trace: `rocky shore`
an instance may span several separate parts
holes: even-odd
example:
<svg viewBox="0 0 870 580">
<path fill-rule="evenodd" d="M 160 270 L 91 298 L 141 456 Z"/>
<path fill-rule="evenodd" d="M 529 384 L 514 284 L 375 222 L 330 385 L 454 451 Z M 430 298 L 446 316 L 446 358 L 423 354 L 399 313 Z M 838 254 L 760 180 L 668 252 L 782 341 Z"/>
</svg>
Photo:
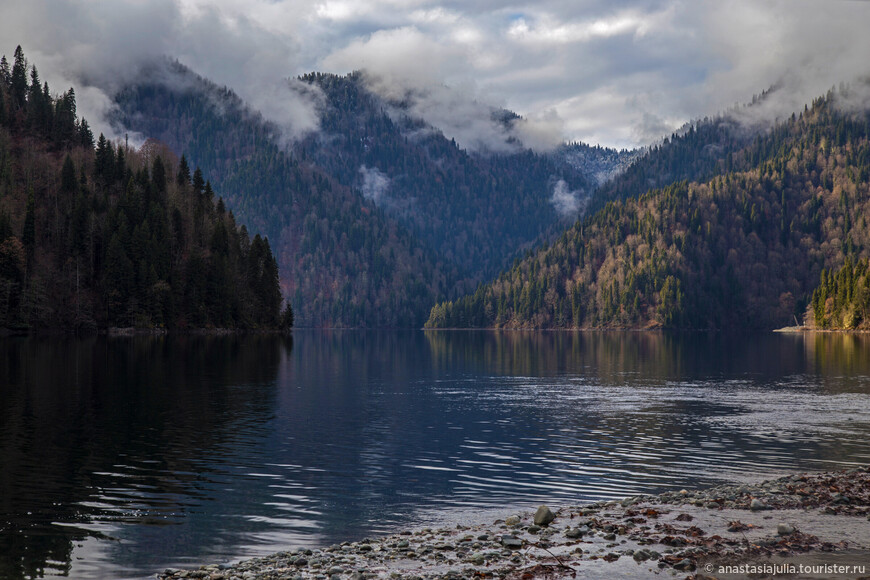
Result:
<svg viewBox="0 0 870 580">
<path fill-rule="evenodd" d="M 870 578 L 870 469 L 858 468 L 845 471 L 793 475 L 753 485 L 734 485 L 627 498 L 623 500 L 566 507 L 553 511 L 543 505 L 534 513 L 521 513 L 486 524 L 438 529 L 423 529 L 314 549 L 299 549 L 229 565 L 207 565 L 195 570 L 167 570 L 156 576 L 162 580 L 197 578 L 212 580 L 283 579 L 339 580 L 380 578 L 399 579 L 457 579 L 666 578 Z"/>
</svg>

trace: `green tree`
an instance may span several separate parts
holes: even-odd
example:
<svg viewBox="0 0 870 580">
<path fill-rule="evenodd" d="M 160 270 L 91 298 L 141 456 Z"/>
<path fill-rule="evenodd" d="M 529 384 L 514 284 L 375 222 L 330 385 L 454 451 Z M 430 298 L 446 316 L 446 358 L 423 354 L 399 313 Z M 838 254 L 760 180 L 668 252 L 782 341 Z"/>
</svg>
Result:
<svg viewBox="0 0 870 580">
<path fill-rule="evenodd" d="M 27 64 L 20 45 L 15 49 L 13 65 L 11 73 L 10 86 L 13 108 L 18 111 L 26 106 L 27 88 Z"/>
<path fill-rule="evenodd" d="M 202 194 L 205 187 L 205 183 L 202 171 L 198 168 L 194 171 L 192 184 L 194 192 L 198 195 Z"/>
<path fill-rule="evenodd" d="M 155 159 L 152 165 L 151 180 L 157 193 L 165 193 L 166 189 L 166 173 L 164 164 L 162 158 L 158 155 Z"/>
<path fill-rule="evenodd" d="M 28 192 L 24 225 L 22 236 L 22 241 L 27 251 L 29 256 L 32 255 L 36 240 L 36 230 L 35 201 L 34 194 L 31 187 Z"/>
<path fill-rule="evenodd" d="M 61 179 L 61 192 L 68 194 L 74 194 L 78 187 L 78 180 L 74 164 L 69 154 L 67 154 L 62 168 Z"/>
<path fill-rule="evenodd" d="M 186 186 L 190 184 L 191 180 L 191 176 L 189 166 L 185 155 L 182 154 L 179 164 L 178 170 L 176 176 L 176 181 L 177 185 L 182 186 Z"/>
<path fill-rule="evenodd" d="M 121 236 L 117 233 L 112 236 L 106 255 L 105 272 L 105 286 L 107 298 L 108 321 L 113 324 L 127 325 L 131 322 L 128 311 L 130 299 L 134 290 L 136 278 L 134 265 L 127 255 Z"/>
</svg>

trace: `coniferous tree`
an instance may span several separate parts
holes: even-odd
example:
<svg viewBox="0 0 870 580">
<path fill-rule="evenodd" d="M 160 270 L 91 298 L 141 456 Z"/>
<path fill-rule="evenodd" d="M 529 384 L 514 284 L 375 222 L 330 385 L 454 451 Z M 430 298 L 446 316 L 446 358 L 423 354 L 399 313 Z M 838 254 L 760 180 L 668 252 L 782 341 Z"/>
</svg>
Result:
<svg viewBox="0 0 870 580">
<path fill-rule="evenodd" d="M 29 268 L 32 263 L 35 250 L 36 237 L 35 216 L 35 200 L 32 188 L 28 192 L 25 217 L 22 236 L 22 242 L 26 251 L 28 267 Z"/>
<path fill-rule="evenodd" d="M 189 166 L 185 155 L 182 154 L 179 164 L 178 170 L 176 176 L 176 181 L 177 185 L 182 186 L 186 186 L 190 184 L 191 180 L 191 176 Z"/>
<path fill-rule="evenodd" d="M 79 146 L 90 148 L 94 148 L 94 136 L 86 120 L 83 117 L 78 125 L 77 137 Z"/>
<path fill-rule="evenodd" d="M 18 110 L 24 108 L 26 104 L 27 90 L 27 78 L 26 74 L 27 64 L 20 45 L 15 49 L 13 65 L 11 73 L 10 82 L 11 95 L 13 100 L 13 109 Z"/>
<path fill-rule="evenodd" d="M 285 307 L 281 314 L 280 323 L 281 329 L 286 331 L 292 329 L 294 325 L 294 315 L 293 310 L 291 305 L 288 301 L 285 305 Z"/>
<path fill-rule="evenodd" d="M 34 147 L 12 149 L 0 143 L 0 203 L 25 208 L 20 238 L 16 236 L 7 212 L 0 206 L 0 328 L 13 324 L 89 330 L 108 325 L 165 326 L 252 326 L 277 328 L 277 318 L 252 309 L 250 297 L 257 295 L 265 305 L 278 290 L 277 277 L 268 273 L 275 261 L 267 242 L 261 242 L 263 271 L 276 280 L 273 289 L 249 283 L 247 272 L 247 236 L 220 201 L 216 204 L 202 195 L 194 205 L 174 194 L 181 189 L 165 177 L 176 169 L 173 156 L 158 155 L 148 164 L 149 153 L 117 146 L 101 135 L 96 150 L 86 121 L 75 119 L 75 99 L 73 90 L 52 99 L 45 82 L 37 93 L 38 73 L 34 70 L 25 94 L 24 112 L 16 114 L 24 122 L 8 125 L 13 138 L 25 137 Z M 26 189 L 12 178 L 12 163 L 28 176 Z M 9 97 L 10 87 L 0 82 L 0 97 Z M 35 122 L 40 108 L 51 124 Z M 89 184 L 85 168 L 92 165 L 95 181 Z M 200 171 L 201 186 L 214 194 Z M 69 150 L 80 145 L 91 146 L 90 151 Z M 22 52 L 18 51 L 18 61 L 24 63 Z M 196 235 L 187 233 L 188 223 Z"/>
<path fill-rule="evenodd" d="M 11 70 L 7 59 L 5 55 L 0 56 L 0 86 L 5 88 L 9 88 L 11 84 Z"/>
<path fill-rule="evenodd" d="M 166 173 L 162 158 L 158 155 L 155 159 L 152 165 L 152 169 L 151 180 L 157 193 L 165 193 L 166 189 Z"/>
<path fill-rule="evenodd" d="M 202 194 L 205 187 L 205 183 L 202 172 L 199 167 L 194 171 L 192 183 L 194 192 L 198 195 Z"/>
<path fill-rule="evenodd" d="M 116 174 L 115 169 L 115 158 L 113 146 L 105 137 L 101 132 L 97 142 L 95 156 L 95 177 L 101 177 L 107 181 L 113 180 Z"/>
<path fill-rule="evenodd" d="M 72 194 L 75 193 L 78 185 L 78 181 L 74 164 L 69 154 L 67 154 L 65 158 L 61 174 L 61 191 L 68 194 Z"/>
<path fill-rule="evenodd" d="M 27 95 L 27 110 L 29 123 L 32 128 L 41 129 L 44 123 L 43 88 L 41 84 L 36 66 L 32 66 L 30 73 L 31 79 Z"/>
</svg>

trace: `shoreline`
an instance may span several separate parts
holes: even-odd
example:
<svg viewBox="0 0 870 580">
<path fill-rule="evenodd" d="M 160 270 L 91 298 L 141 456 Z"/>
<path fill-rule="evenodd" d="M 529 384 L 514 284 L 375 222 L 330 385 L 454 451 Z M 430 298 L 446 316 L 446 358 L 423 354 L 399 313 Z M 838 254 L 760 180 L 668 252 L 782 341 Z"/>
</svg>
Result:
<svg viewBox="0 0 870 580">
<path fill-rule="evenodd" d="M 80 333 L 67 329 L 54 328 L 50 329 L 35 329 L 19 330 L 4 328 L 0 328 L 0 337 L 39 337 L 48 336 L 77 337 L 102 336 L 113 337 L 153 336 L 189 335 L 222 336 L 248 334 L 273 335 L 284 334 L 290 336 L 293 330 L 256 328 L 206 328 L 198 327 L 181 329 L 177 328 L 148 328 L 126 327 L 108 327 Z"/>
<path fill-rule="evenodd" d="M 226 565 L 206 565 L 190 570 L 168 569 L 156 576 L 161 580 L 200 578 L 209 580 L 348 579 L 433 579 L 446 580 L 498 578 L 507 580 L 581 578 L 684 578 L 695 580 L 714 578 L 770 578 L 787 573 L 789 578 L 858 578 L 870 576 L 870 466 L 840 471 L 803 473 L 752 484 L 724 485 L 708 488 L 629 497 L 622 500 L 562 507 L 553 511 L 543 506 L 535 513 L 520 513 L 492 522 L 435 529 L 426 528 L 319 548 L 298 549 Z"/>
</svg>

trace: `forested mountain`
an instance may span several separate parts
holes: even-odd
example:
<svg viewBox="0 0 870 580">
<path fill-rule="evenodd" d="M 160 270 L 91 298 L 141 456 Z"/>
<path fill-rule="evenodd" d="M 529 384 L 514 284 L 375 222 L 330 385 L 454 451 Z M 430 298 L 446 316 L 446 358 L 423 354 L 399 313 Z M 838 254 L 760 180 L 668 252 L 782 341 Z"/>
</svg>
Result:
<svg viewBox="0 0 870 580">
<path fill-rule="evenodd" d="M 580 142 L 570 142 L 560 147 L 551 155 L 581 172 L 594 187 L 602 186 L 621 175 L 646 153 L 644 149 L 626 150 L 618 150 L 597 145 L 593 146 Z M 590 196 L 595 189 L 589 191 Z"/>
<path fill-rule="evenodd" d="M 40 83 L 36 66 L 29 67 L 19 46 L 11 68 L 4 57 L 0 63 L 0 328 L 39 328 L 85 330 L 116 326 L 179 328 L 202 327 L 249 328 L 278 328 L 281 300 L 277 267 L 267 239 L 256 236 L 251 241 L 244 226 L 238 227 L 233 216 L 197 168 L 191 176 L 190 168 L 164 147 L 148 144 L 139 150 L 108 142 L 101 134 L 95 148 L 94 137 L 86 121 L 77 119 L 74 90 L 53 97 L 46 83 Z M 288 310 L 284 322 L 291 325 L 292 315 Z"/>
<path fill-rule="evenodd" d="M 166 63 L 143 73 L 140 82 L 117 95 L 120 112 L 117 122 L 125 128 L 142 132 L 186 154 L 207 171 L 226 194 L 226 202 L 251 229 L 266 234 L 273 243 L 282 275 L 282 289 L 295 309 L 297 324 L 315 326 L 418 326 L 436 296 L 445 296 L 458 278 L 456 267 L 441 260 L 380 208 L 315 165 L 283 149 L 277 129 L 247 108 L 233 92 L 215 86 L 176 63 Z"/>
<path fill-rule="evenodd" d="M 822 270 L 819 285 L 813 293 L 808 315 L 808 321 L 814 328 L 839 330 L 870 329 L 870 272 L 868 268 L 869 264 L 867 259 L 861 259 L 854 263 L 850 256 L 837 272 L 834 268 Z"/>
<path fill-rule="evenodd" d="M 590 214 L 604 207 L 608 202 L 638 197 L 650 189 L 664 187 L 678 181 L 706 181 L 714 176 L 729 172 L 743 171 L 756 167 L 761 160 L 771 155 L 772 142 L 764 137 L 767 124 L 760 120 L 765 114 L 756 111 L 769 99 L 774 98 L 775 91 L 771 89 L 753 97 L 751 101 L 714 117 L 691 122 L 659 143 L 648 148 L 642 155 L 640 151 L 622 153 L 630 161 L 627 165 L 620 159 L 617 172 L 590 196 L 587 209 Z"/>
<path fill-rule="evenodd" d="M 423 323 L 434 301 L 461 294 L 501 269 L 563 219 L 552 199 L 558 183 L 569 192 L 591 192 L 597 184 L 559 154 L 542 155 L 518 148 L 515 154 L 468 153 L 435 129 L 403 113 L 401 104 L 387 103 L 366 89 L 360 73 L 343 76 L 313 73 L 299 78 L 323 94 L 320 131 L 285 147 L 278 130 L 246 107 L 232 92 L 218 88 L 175 62 L 144 72 L 139 83 L 118 93 L 118 126 L 153 137 L 200 165 L 227 194 L 227 203 L 243 221 L 272 239 L 281 268 L 283 289 L 293 304 L 300 324 L 350 326 L 417 326 Z M 601 157 L 596 170 L 605 170 L 613 153 L 601 149 L 585 153 L 587 158 Z"/>
<path fill-rule="evenodd" d="M 314 73 L 301 77 L 302 81 L 316 85 L 326 97 L 326 105 L 321 118 L 321 131 L 294 145 L 294 152 L 316 164 L 343 184 L 356 189 L 402 223 L 438 255 L 456 264 L 462 273 L 477 283 L 501 270 L 518 249 L 533 241 L 550 225 L 559 222 L 559 215 L 551 200 L 556 182 L 562 179 L 570 190 L 591 190 L 591 185 L 584 174 L 555 155 L 543 155 L 518 147 L 515 153 L 469 153 L 434 128 L 408 115 L 399 103 L 389 103 L 367 90 L 361 72 L 345 76 Z M 510 123 L 514 115 L 505 111 L 504 123 Z"/>
<path fill-rule="evenodd" d="M 687 161 L 674 168 L 709 176 L 701 181 L 679 181 L 632 198 L 631 187 L 641 188 L 646 157 L 599 193 L 619 198 L 576 224 L 552 244 L 528 255 L 490 284 L 481 285 L 474 294 L 433 307 L 428 327 L 515 327 L 560 328 L 589 327 L 766 328 L 784 324 L 803 312 L 823 268 L 839 267 L 847 260 L 868 256 L 870 233 L 866 219 L 870 212 L 870 116 L 840 112 L 838 104 L 849 96 L 831 92 L 798 117 L 793 117 L 739 149 L 729 144 L 725 158 L 707 160 L 703 154 L 711 139 L 692 129 L 678 140 L 679 146 L 672 154 L 667 143 L 650 157 L 663 165 L 668 158 Z M 727 143 L 731 139 L 726 131 L 719 138 Z M 699 139 L 700 150 L 688 145 Z M 714 132 L 714 124 L 700 130 Z"/>
</svg>

